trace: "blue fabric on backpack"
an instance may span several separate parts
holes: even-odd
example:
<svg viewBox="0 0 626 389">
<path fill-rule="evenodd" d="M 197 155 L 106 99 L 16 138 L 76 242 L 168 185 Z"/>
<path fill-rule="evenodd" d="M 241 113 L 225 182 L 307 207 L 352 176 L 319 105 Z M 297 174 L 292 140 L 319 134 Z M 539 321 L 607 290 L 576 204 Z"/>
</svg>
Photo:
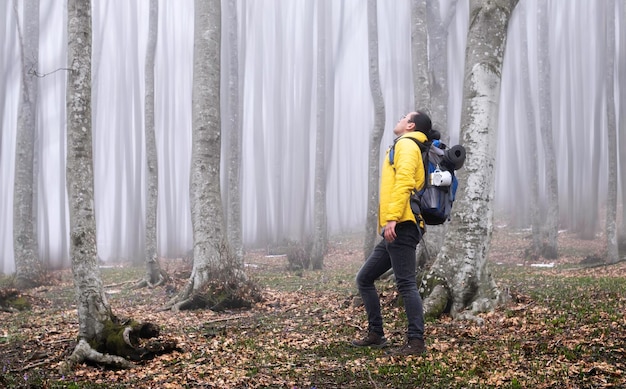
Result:
<svg viewBox="0 0 626 389">
<path fill-rule="evenodd" d="M 442 156 L 435 153 L 431 156 L 430 147 L 440 146 L 441 142 L 433 142 L 433 146 L 429 143 L 424 144 L 411 137 L 407 137 L 415 142 L 419 146 L 422 153 L 422 157 L 425 167 L 425 182 L 424 187 L 419 191 L 413 191 L 410 200 L 412 209 L 416 217 L 420 214 L 427 225 L 437 225 L 442 224 L 449 220 L 458 185 L 458 181 L 453 170 L 448 168 L 441 163 Z M 450 172 L 452 180 L 450 186 L 434 186 L 430 181 L 431 174 L 437 169 Z M 394 161 L 395 142 L 389 152 L 389 161 L 392 166 Z"/>
</svg>

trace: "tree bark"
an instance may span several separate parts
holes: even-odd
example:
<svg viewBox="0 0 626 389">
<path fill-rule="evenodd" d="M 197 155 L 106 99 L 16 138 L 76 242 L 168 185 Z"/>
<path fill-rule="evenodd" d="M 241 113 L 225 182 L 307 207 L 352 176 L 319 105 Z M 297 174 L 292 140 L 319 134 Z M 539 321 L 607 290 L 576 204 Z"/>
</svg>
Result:
<svg viewBox="0 0 626 389">
<path fill-rule="evenodd" d="M 240 101 L 241 89 L 239 71 L 240 67 L 239 54 L 240 50 L 239 43 L 237 5 L 237 0 L 227 0 L 229 24 L 227 28 L 228 40 L 230 46 L 228 84 L 228 105 L 230 112 L 228 125 L 229 131 L 228 177 L 227 231 L 233 254 L 239 263 L 243 264 L 243 246 L 241 205 L 241 167 L 243 159 L 242 154 L 242 134 L 241 113 L 242 107 Z"/>
<path fill-rule="evenodd" d="M 67 184 L 70 212 L 70 237 L 72 269 L 76 291 L 79 323 L 78 342 L 71 356 L 62 369 L 70 369 L 73 365 L 87 360 L 123 368 L 132 366 L 127 358 L 134 360 L 148 359 L 157 354 L 171 351 L 177 349 L 174 341 L 152 346 L 147 349 L 138 346 L 137 338 L 150 338 L 158 336 L 158 326 L 150 323 L 137 323 L 133 321 L 122 321 L 114 316 L 105 295 L 97 262 L 96 227 L 94 213 L 94 190 L 91 101 L 91 0 L 68 0 L 68 61 L 69 67 L 67 97 Z"/>
<path fill-rule="evenodd" d="M 67 107 L 68 122 L 67 133 L 67 184 L 70 212 L 70 236 L 72 268 L 76 290 L 79 321 L 79 339 L 88 341 L 99 340 L 106 321 L 111 319 L 112 314 L 104 292 L 97 262 L 96 233 L 94 210 L 92 147 L 91 99 L 91 5 L 90 0 L 69 0 L 68 5 L 68 62 L 70 70 L 68 76 Z"/>
<path fill-rule="evenodd" d="M 543 232 L 544 236 L 541 252 L 542 256 L 549 259 L 558 258 L 558 229 L 559 223 L 558 178 L 556 164 L 554 141 L 554 132 L 552 124 L 552 115 L 551 66 L 549 46 L 550 39 L 548 17 L 548 1 L 540 1 L 538 5 L 538 66 L 539 83 L 538 87 L 539 95 L 539 126 L 541 137 L 541 143 L 544 152 L 547 205 L 548 204 Z"/>
<path fill-rule="evenodd" d="M 426 19 L 426 14 L 427 0 L 413 0 L 411 3 L 411 29 L 412 67 L 414 90 L 414 106 L 425 111 L 431 116 L 430 85 L 428 74 L 428 33 Z"/>
<path fill-rule="evenodd" d="M 487 258 L 493 226 L 493 198 L 497 116 L 503 54 L 505 46 L 508 21 L 517 1 L 499 0 L 470 0 L 470 23 L 466 56 L 464 93 L 461 134 L 463 144 L 467 151 L 467 158 L 463 169 L 457 173 L 461 185 L 455 204 L 455 218 L 451 221 L 444 245 L 431 269 L 424 279 L 423 286 L 426 296 L 424 303 L 426 317 L 437 317 L 448 308 L 454 318 L 472 317 L 473 313 L 492 307 L 503 297 L 491 277 L 487 264 Z M 443 286 L 448 293 L 440 293 Z M 471 306 L 473 310 L 465 312 L 466 308 Z"/>
<path fill-rule="evenodd" d="M 18 28 L 22 60 L 22 83 L 17 130 L 15 165 L 15 169 L 13 226 L 14 230 L 14 257 L 16 268 L 16 284 L 18 288 L 24 289 L 40 285 L 43 272 L 42 265 L 39 259 L 35 224 L 36 220 L 34 189 L 35 183 L 35 142 L 38 87 L 36 75 L 38 64 L 39 40 L 39 0 L 26 0 L 23 4 L 24 18 L 23 32 Z"/>
<path fill-rule="evenodd" d="M 327 250 L 328 242 L 326 200 L 326 141 L 327 121 L 326 110 L 327 104 L 326 99 L 328 87 L 326 75 L 328 70 L 327 63 L 327 31 L 331 30 L 326 22 L 331 16 L 327 13 L 328 5 L 328 0 L 319 0 L 317 4 L 317 30 L 318 34 L 317 47 L 317 125 L 315 147 L 314 201 L 314 208 L 313 245 L 311 253 L 311 264 L 314 269 L 321 269 L 323 265 L 323 260 Z"/>
<path fill-rule="evenodd" d="M 232 256 L 226 238 L 220 188 L 220 52 L 221 26 L 221 7 L 220 0 L 195 0 L 195 8 L 193 105 L 192 154 L 190 183 L 191 209 L 193 232 L 193 266 L 191 275 L 185 287 L 165 307 L 174 310 L 202 307 L 207 299 L 198 295 L 204 293 L 210 281 L 237 288 L 245 278 L 240 265 Z"/>
<path fill-rule="evenodd" d="M 429 106 L 434 129 L 440 131 L 442 138 L 446 143 L 449 139 L 448 120 L 448 98 L 449 94 L 448 87 L 448 28 L 456 10 L 456 4 L 459 0 L 452 0 L 449 5 L 447 14 L 442 18 L 441 14 L 439 1 L 428 1 L 426 8 L 427 15 L 426 19 L 428 31 L 428 53 L 430 53 L 428 63 L 428 69 L 430 76 L 429 84 L 430 96 Z"/>
<path fill-rule="evenodd" d="M 385 109 L 383 95 L 381 90 L 379 64 L 378 41 L 377 4 L 376 0 L 367 0 L 367 7 L 368 31 L 368 49 L 370 89 L 374 105 L 374 125 L 370 134 L 368 168 L 368 192 L 364 247 L 364 258 L 368 257 L 374 246 L 377 238 L 378 222 L 379 177 L 380 169 L 380 145 L 384 131 L 385 115 Z"/>
<path fill-rule="evenodd" d="M 606 74 L 605 79 L 607 99 L 606 98 L 607 110 L 607 125 L 608 135 L 607 139 L 608 155 L 608 181 L 607 196 L 606 217 L 607 263 L 615 263 L 619 261 L 619 255 L 617 237 L 617 192 L 618 174 L 617 169 L 618 165 L 617 146 L 617 130 L 614 87 L 615 79 L 614 75 L 615 53 L 616 52 L 615 45 L 616 38 L 615 33 L 615 14 L 614 16 L 615 5 L 614 1 L 607 1 L 604 6 L 607 18 L 606 23 L 606 35 L 605 42 L 607 42 L 606 59 Z"/>
<path fill-rule="evenodd" d="M 166 278 L 160 266 L 158 257 L 157 242 L 158 176 L 158 161 L 155 128 L 155 117 L 154 113 L 155 99 L 154 93 L 155 79 L 155 61 L 158 31 L 158 0 L 150 0 L 149 17 L 149 26 L 145 68 L 145 128 L 144 132 L 146 145 L 146 183 L 145 236 L 145 255 L 146 273 L 143 280 L 136 287 L 148 286 L 152 287 L 161 284 Z"/>
<path fill-rule="evenodd" d="M 518 8 L 520 20 L 519 27 L 521 50 L 520 56 L 521 58 L 520 69 L 523 87 L 523 95 L 526 111 L 526 115 L 528 126 L 525 138 L 527 147 L 525 147 L 524 157 L 528 162 L 529 166 L 530 182 L 529 186 L 531 227 L 532 237 L 531 242 L 531 246 L 527 252 L 529 259 L 534 260 L 540 258 L 541 248 L 541 209 L 539 197 L 539 179 L 538 156 L 538 146 L 534 102 L 532 94 L 532 85 L 530 77 L 529 64 L 529 48 L 527 32 L 527 26 L 528 20 L 526 14 L 526 3 Z"/>
</svg>

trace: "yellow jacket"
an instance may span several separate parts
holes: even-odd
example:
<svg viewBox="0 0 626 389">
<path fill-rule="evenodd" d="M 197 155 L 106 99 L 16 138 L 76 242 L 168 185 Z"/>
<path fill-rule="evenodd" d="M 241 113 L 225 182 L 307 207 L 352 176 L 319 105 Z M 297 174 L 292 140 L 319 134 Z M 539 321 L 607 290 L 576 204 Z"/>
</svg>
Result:
<svg viewBox="0 0 626 389">
<path fill-rule="evenodd" d="M 421 152 L 418 145 L 413 140 L 402 140 L 402 138 L 409 137 L 415 138 L 421 142 L 426 142 L 427 138 L 425 134 L 416 131 L 404 134 L 396 140 L 394 148 L 394 164 L 390 165 L 389 156 L 390 148 L 388 149 L 382 166 L 379 202 L 379 231 L 389 220 L 398 222 L 409 221 L 417 222 L 411 210 L 409 200 L 412 191 L 422 189 L 425 181 L 425 175 Z"/>
</svg>

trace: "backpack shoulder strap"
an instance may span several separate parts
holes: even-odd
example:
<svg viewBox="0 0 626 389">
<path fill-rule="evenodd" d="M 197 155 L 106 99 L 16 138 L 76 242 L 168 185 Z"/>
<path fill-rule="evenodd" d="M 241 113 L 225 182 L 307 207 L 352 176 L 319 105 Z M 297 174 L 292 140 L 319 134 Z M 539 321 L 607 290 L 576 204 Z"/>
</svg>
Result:
<svg viewBox="0 0 626 389">
<path fill-rule="evenodd" d="M 424 162 L 425 166 L 427 165 L 428 151 L 430 147 L 431 143 L 430 141 L 422 142 L 415 138 L 411 137 L 401 137 L 396 139 L 390 149 L 389 156 L 389 162 L 393 167 L 394 162 L 395 146 L 398 141 L 404 139 L 409 139 L 417 144 L 422 154 L 423 160 L 426 155 L 426 160 Z"/>
</svg>

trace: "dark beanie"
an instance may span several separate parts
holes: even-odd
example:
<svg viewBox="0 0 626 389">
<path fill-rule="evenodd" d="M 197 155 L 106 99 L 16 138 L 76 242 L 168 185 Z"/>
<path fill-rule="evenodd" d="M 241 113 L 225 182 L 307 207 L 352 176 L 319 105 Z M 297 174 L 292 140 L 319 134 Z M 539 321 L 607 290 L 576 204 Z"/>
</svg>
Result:
<svg viewBox="0 0 626 389">
<path fill-rule="evenodd" d="M 413 120 L 412 120 L 416 127 L 416 131 L 419 131 L 427 135 L 429 134 L 432 128 L 432 123 L 430 118 L 425 112 L 421 111 L 417 111 L 417 114 L 413 116 Z"/>
</svg>

